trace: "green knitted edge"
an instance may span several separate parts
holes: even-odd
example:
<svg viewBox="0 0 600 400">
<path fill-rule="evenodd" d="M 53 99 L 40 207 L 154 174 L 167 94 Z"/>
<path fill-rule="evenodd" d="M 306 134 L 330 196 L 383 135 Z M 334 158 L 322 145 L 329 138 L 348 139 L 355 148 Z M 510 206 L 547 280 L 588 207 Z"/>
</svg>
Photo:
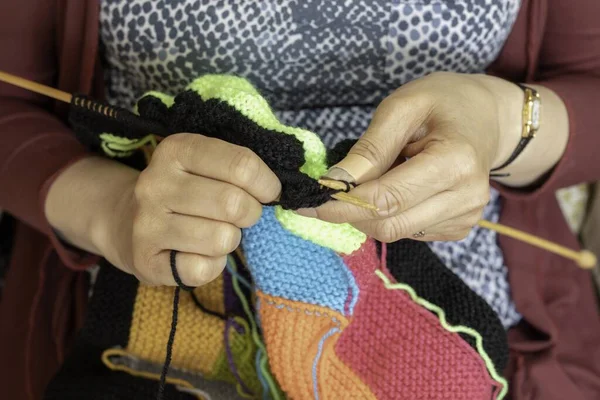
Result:
<svg viewBox="0 0 600 400">
<path fill-rule="evenodd" d="M 272 111 L 268 103 L 247 80 L 236 76 L 218 75 L 206 75 L 198 78 L 188 85 L 187 89 L 197 92 L 204 100 L 217 99 L 224 101 L 233 107 L 246 117 L 256 123 L 263 128 L 295 136 L 303 145 L 306 163 L 299 170 L 316 180 L 327 172 L 326 157 L 326 148 L 320 139 L 312 132 L 302 129 L 288 126 L 281 124 Z"/>
<path fill-rule="evenodd" d="M 418 296 L 414 289 L 409 285 L 402 283 L 392 283 L 384 273 L 380 270 L 376 270 L 375 273 L 383 282 L 386 289 L 393 290 L 402 290 L 408 293 L 412 300 L 423 307 L 433 312 L 437 315 L 442 326 L 445 330 L 455 333 L 464 333 L 474 338 L 476 342 L 477 351 L 483 360 L 490 375 L 494 380 L 502 385 L 502 389 L 498 395 L 497 400 L 502 400 L 508 392 L 508 383 L 496 370 L 494 363 L 488 355 L 483 347 L 483 338 L 477 331 L 469 327 L 460 325 L 450 325 L 446 318 L 444 310 L 438 306 Z"/>
<path fill-rule="evenodd" d="M 240 334 L 233 329 L 226 333 L 230 336 L 230 343 L 242 343 L 244 350 L 243 352 L 232 352 L 234 362 L 237 367 L 237 372 L 244 383 L 252 392 L 251 394 L 246 394 L 230 368 L 226 350 L 223 350 L 214 366 L 211 374 L 206 376 L 207 379 L 225 381 L 229 383 L 235 384 L 237 393 L 242 397 L 252 399 L 256 393 L 261 392 L 262 387 L 257 375 L 256 371 L 253 367 L 245 368 L 242 366 L 253 366 L 257 347 L 253 341 L 251 334 L 250 326 L 243 318 L 235 316 L 234 320 L 243 327 L 245 334 Z"/>
<path fill-rule="evenodd" d="M 138 106 L 138 102 L 142 99 L 149 96 L 157 98 L 164 104 L 169 108 L 174 104 L 175 100 L 174 96 L 169 95 L 161 92 L 155 91 L 149 91 L 145 93 L 138 99 L 138 100 L 134 106 L 134 110 L 133 112 L 138 115 L 139 115 Z"/>
<path fill-rule="evenodd" d="M 301 216 L 289 210 L 284 210 L 279 206 L 275 208 L 275 216 L 286 229 L 303 239 L 308 240 L 320 246 L 329 248 L 339 253 L 346 254 L 350 254 L 359 249 L 362 244 L 366 241 L 367 237 L 363 232 L 359 231 L 349 224 L 335 224 L 316 219 Z"/>
<path fill-rule="evenodd" d="M 299 128 L 291 127 L 281 124 L 272 111 L 268 103 L 250 82 L 243 78 L 226 75 L 206 75 L 194 80 L 186 89 L 194 91 L 205 100 L 216 99 L 223 101 L 263 128 L 295 136 L 303 145 L 304 151 L 305 163 L 299 170 L 314 179 L 318 179 L 327 172 L 326 155 L 326 148 L 318 136 L 312 132 Z M 349 254 L 358 249 L 366 240 L 366 235 L 356 229 L 349 224 L 334 224 L 311 218 L 302 217 L 291 211 L 276 207 L 276 217 L 285 229 L 306 240 L 341 253 Z"/>
<path fill-rule="evenodd" d="M 258 318 L 252 311 L 250 306 L 241 288 L 240 288 L 237 276 L 237 264 L 234 257 L 228 254 L 228 260 L 234 273 L 232 273 L 232 285 L 234 291 L 241 303 L 250 324 L 250 330 L 252 339 L 257 348 L 259 348 L 262 352 L 263 357 L 260 364 L 262 375 L 266 382 L 270 390 L 270 394 L 274 400 L 284 400 L 285 397 L 271 371 L 268 365 L 267 354 L 266 348 L 260 337 L 259 331 L 255 319 Z"/>
</svg>

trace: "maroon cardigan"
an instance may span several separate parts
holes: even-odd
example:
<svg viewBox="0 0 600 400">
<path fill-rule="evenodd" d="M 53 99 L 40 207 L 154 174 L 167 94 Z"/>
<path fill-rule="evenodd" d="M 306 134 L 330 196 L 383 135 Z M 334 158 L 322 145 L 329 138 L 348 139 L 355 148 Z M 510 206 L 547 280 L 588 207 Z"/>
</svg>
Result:
<svg viewBox="0 0 600 400">
<path fill-rule="evenodd" d="M 95 261 L 94 257 L 64 247 L 53 234 L 43 212 L 43 206 L 48 187 L 62 170 L 86 154 L 65 123 L 65 107 L 23 90 L 0 84 L 0 207 L 19 219 L 7 283 L 0 309 L 0 390 L 6 399 L 39 399 L 45 385 L 60 363 L 82 319 L 87 298 L 83 269 Z M 522 0 L 521 12 L 503 51 L 489 72 L 509 80 L 540 83 L 554 90 L 566 103 L 570 119 L 570 139 L 563 158 L 543 185 L 534 191 L 521 192 L 500 188 L 504 199 L 501 222 L 574 248 L 578 246 L 562 215 L 554 195 L 556 189 L 580 182 L 600 180 L 600 111 L 600 0 Z M 600 324 L 590 275 L 565 259 L 501 236 L 500 241 L 509 270 L 514 299 L 525 320 L 509 332 L 511 357 L 506 373 L 511 385 L 512 397 L 518 399 L 600 399 Z M 69 91 L 101 96 L 102 82 L 98 67 L 98 0 L 21 0 L 0 2 L 0 69 Z"/>
</svg>

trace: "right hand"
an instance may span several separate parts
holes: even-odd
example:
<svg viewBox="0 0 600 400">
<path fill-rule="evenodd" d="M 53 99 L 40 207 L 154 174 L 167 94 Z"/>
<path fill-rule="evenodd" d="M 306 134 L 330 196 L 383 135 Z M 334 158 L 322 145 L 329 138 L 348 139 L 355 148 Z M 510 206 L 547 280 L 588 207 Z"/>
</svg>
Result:
<svg viewBox="0 0 600 400">
<path fill-rule="evenodd" d="M 276 176 L 258 156 L 248 149 L 202 135 L 181 133 L 167 137 L 158 145 L 148 166 L 138 177 L 114 214 L 105 235 L 105 243 L 98 246 L 107 260 L 124 270 L 133 274 L 144 283 L 162 285 L 175 285 L 169 259 L 171 250 L 177 250 L 177 271 L 183 283 L 189 286 L 200 286 L 209 282 L 219 275 L 225 267 L 227 255 L 239 245 L 241 238 L 241 229 L 255 224 L 261 216 L 262 204 L 273 201 L 280 195 L 281 185 Z"/>
</svg>

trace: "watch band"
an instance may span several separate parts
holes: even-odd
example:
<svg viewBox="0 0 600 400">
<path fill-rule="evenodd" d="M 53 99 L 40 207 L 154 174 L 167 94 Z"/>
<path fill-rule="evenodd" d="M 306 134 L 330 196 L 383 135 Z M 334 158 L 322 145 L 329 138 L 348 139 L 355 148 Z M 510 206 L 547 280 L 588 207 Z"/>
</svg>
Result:
<svg viewBox="0 0 600 400">
<path fill-rule="evenodd" d="M 509 158 L 501 165 L 500 166 L 493 169 L 490 171 L 496 171 L 504 168 L 513 162 L 521 153 L 533 137 L 534 136 L 530 136 L 525 138 L 521 138 L 518 144 L 513 152 Z M 509 175 L 503 174 L 501 175 L 503 176 L 507 176 Z"/>
<path fill-rule="evenodd" d="M 510 164 L 520 155 L 527 145 L 535 135 L 539 127 L 540 112 L 541 102 L 539 93 L 534 89 L 520 84 L 516 84 L 524 91 L 525 99 L 522 115 L 523 113 L 523 128 L 521 138 L 515 149 L 508 159 L 501 165 L 491 170 L 492 172 L 503 169 Z M 510 176 L 510 174 L 491 174 L 491 176 L 501 176 L 503 177 Z"/>
</svg>

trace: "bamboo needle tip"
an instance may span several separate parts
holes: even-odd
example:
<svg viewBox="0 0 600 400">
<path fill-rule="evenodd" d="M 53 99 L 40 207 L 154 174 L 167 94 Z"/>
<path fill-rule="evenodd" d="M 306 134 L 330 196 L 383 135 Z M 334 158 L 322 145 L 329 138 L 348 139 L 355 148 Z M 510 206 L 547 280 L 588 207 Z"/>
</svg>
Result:
<svg viewBox="0 0 600 400">
<path fill-rule="evenodd" d="M 375 211 L 380 211 L 376 206 L 356 197 L 347 194 L 343 192 L 332 194 L 331 197 L 339 201 L 354 205 L 363 208 Z"/>
<path fill-rule="evenodd" d="M 578 265 L 582 268 L 586 269 L 590 269 L 594 268 L 597 263 L 597 259 L 595 255 L 595 254 L 590 251 L 586 250 L 584 250 L 580 252 L 580 254 L 579 258 L 577 261 Z"/>
<path fill-rule="evenodd" d="M 347 187 L 346 183 L 334 180 L 328 179 L 319 179 L 318 182 L 322 186 L 336 190 L 345 190 L 348 188 Z"/>
<path fill-rule="evenodd" d="M 367 209 L 375 211 L 379 211 L 379 208 L 372 204 L 366 202 L 358 198 L 348 194 L 344 192 L 340 192 L 332 195 L 332 198 L 337 200 Z M 322 178 L 318 180 L 318 183 L 323 186 L 331 189 L 343 191 L 347 189 L 347 183 L 335 180 Z"/>
</svg>

